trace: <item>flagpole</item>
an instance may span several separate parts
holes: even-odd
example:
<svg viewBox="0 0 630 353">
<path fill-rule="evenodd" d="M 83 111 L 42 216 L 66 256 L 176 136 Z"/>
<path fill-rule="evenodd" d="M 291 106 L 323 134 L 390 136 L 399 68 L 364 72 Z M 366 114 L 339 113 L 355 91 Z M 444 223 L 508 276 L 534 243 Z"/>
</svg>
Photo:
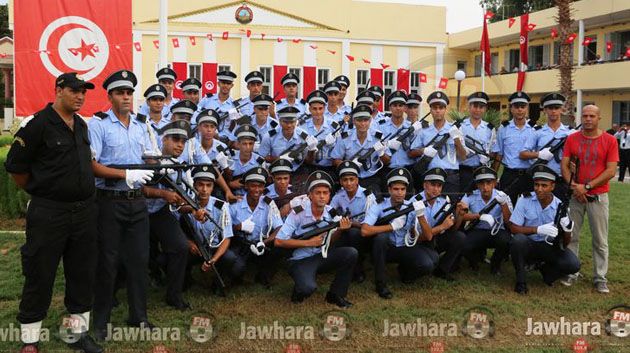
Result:
<svg viewBox="0 0 630 353">
<path fill-rule="evenodd" d="M 482 86 L 481 91 L 484 92 L 485 92 L 485 51 L 482 51 L 482 57 L 481 76 L 481 80 Z"/>
<path fill-rule="evenodd" d="M 159 68 L 165 68 L 167 65 L 167 26 L 168 0 L 160 0 L 159 21 Z"/>
</svg>

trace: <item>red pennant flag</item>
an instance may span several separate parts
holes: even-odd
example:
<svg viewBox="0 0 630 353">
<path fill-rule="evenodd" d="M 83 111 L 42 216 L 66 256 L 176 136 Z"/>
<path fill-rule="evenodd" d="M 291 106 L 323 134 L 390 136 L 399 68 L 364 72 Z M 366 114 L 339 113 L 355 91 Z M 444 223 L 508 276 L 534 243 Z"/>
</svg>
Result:
<svg viewBox="0 0 630 353">
<path fill-rule="evenodd" d="M 390 67 L 390 65 L 381 63 L 382 64 L 380 64 L 383 69 L 386 69 Z"/>
<path fill-rule="evenodd" d="M 280 36 L 279 38 L 278 36 L 277 41 L 279 43 L 283 42 L 283 40 Z"/>
<path fill-rule="evenodd" d="M 245 33 L 246 33 L 246 37 L 249 38 L 251 37 L 252 31 L 248 29 L 247 29 Z"/>
<path fill-rule="evenodd" d="M 354 56 L 348 55 L 346 55 L 347 59 L 352 62 L 355 60 Z"/>
<path fill-rule="evenodd" d="M 222 39 L 224 40 L 228 40 L 229 36 L 229 32 L 228 31 L 224 31 L 222 35 Z"/>
<path fill-rule="evenodd" d="M 551 31 L 551 37 L 554 39 L 558 37 L 558 32 L 556 28 L 552 28 Z"/>
<path fill-rule="evenodd" d="M 520 45 L 520 60 L 517 80 L 517 84 L 516 91 L 522 91 L 524 84 L 526 76 L 526 72 L 528 65 L 528 45 L 529 27 L 530 29 L 529 20 L 529 14 L 527 13 L 520 16 L 520 21 L 521 25 L 519 41 Z"/>
<path fill-rule="evenodd" d="M 607 53 L 610 53 L 612 51 L 613 45 L 612 41 L 607 41 L 606 44 L 606 49 Z"/>
<path fill-rule="evenodd" d="M 508 20 L 508 25 L 510 29 L 514 24 L 516 21 L 516 19 L 511 17 Z"/>
<path fill-rule="evenodd" d="M 495 14 L 492 11 L 488 10 L 487 12 L 486 10 L 485 17 L 484 15 L 485 20 L 489 20 L 494 17 Z"/>
<path fill-rule="evenodd" d="M 587 46 L 594 40 L 590 37 L 585 37 L 585 38 L 582 44 L 583 46 Z"/>
<path fill-rule="evenodd" d="M 261 40 L 264 40 L 266 35 L 265 33 L 261 33 Z"/>
<path fill-rule="evenodd" d="M 371 61 L 368 60 L 364 58 L 362 58 L 362 61 L 367 64 L 371 64 Z"/>
<path fill-rule="evenodd" d="M 336 53 L 336 51 L 332 50 L 328 50 L 326 51 L 333 55 L 337 54 Z"/>
<path fill-rule="evenodd" d="M 210 41 L 213 41 L 213 37 L 212 33 L 208 33 L 207 35 L 207 39 Z"/>
<path fill-rule="evenodd" d="M 191 45 L 195 46 L 196 44 L 196 37 L 194 36 L 189 36 L 189 39 L 191 43 Z"/>
<path fill-rule="evenodd" d="M 314 49 L 314 50 L 318 48 L 318 46 L 316 45 L 309 45 L 310 48 Z"/>
<path fill-rule="evenodd" d="M 0 53 L 0 58 L 6 58 L 7 56 L 8 55 L 4 53 Z"/>
<path fill-rule="evenodd" d="M 577 38 L 577 34 L 575 33 L 573 33 L 569 35 L 566 40 L 565 43 L 569 44 L 573 43 L 573 41 Z"/>
<path fill-rule="evenodd" d="M 142 50 L 141 47 L 141 43 L 139 42 L 134 42 L 134 47 L 136 51 L 140 52 Z"/>
<path fill-rule="evenodd" d="M 178 38 L 172 38 L 173 47 L 175 48 L 179 48 L 180 44 L 179 46 L 179 42 Z"/>
<path fill-rule="evenodd" d="M 422 83 L 427 83 L 427 75 L 424 73 L 420 72 L 419 75 L 419 81 Z"/>
<path fill-rule="evenodd" d="M 484 53 L 484 70 L 487 75 L 491 77 L 491 56 L 489 38 L 488 30 L 487 25 L 487 21 L 484 20 L 481 42 L 480 40 L 480 51 Z"/>
<path fill-rule="evenodd" d="M 440 80 L 438 88 L 442 89 L 446 89 L 448 84 L 448 78 L 442 77 Z"/>
<path fill-rule="evenodd" d="M 293 39 L 292 42 L 295 43 L 300 43 L 301 41 L 301 39 Z"/>
<path fill-rule="evenodd" d="M 154 40 L 153 43 L 155 48 L 158 49 L 159 49 L 159 40 Z"/>
<path fill-rule="evenodd" d="M 630 47 L 628 47 L 625 53 L 626 58 L 627 57 L 630 57 Z"/>
<path fill-rule="evenodd" d="M 534 30 L 536 26 L 536 25 L 537 24 L 529 23 L 527 28 L 528 32 L 530 32 Z"/>
</svg>

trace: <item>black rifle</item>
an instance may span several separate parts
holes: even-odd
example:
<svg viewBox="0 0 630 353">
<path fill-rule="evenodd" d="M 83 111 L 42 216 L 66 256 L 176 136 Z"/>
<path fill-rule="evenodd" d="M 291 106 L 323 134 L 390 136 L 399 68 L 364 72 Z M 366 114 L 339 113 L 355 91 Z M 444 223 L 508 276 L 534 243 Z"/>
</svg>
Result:
<svg viewBox="0 0 630 353">
<path fill-rule="evenodd" d="M 437 220 L 435 224 L 438 225 L 443 223 L 446 219 L 448 217 L 454 214 L 457 205 L 462 199 L 466 194 L 461 192 L 461 195 L 455 196 L 454 200 L 450 200 L 446 202 L 434 216 Z"/>
<path fill-rule="evenodd" d="M 450 137 L 450 133 L 440 134 L 439 133 L 434 136 L 424 148 L 431 146 L 439 152 L 440 150 L 444 148 Z M 412 168 L 414 172 L 418 175 L 422 175 L 426 170 L 430 164 L 434 157 L 429 157 L 422 155 L 418 161 L 414 164 Z M 460 127 L 462 121 L 458 120 L 453 123 L 453 126 Z"/>
<path fill-rule="evenodd" d="M 488 204 L 478 212 L 479 215 L 488 214 L 499 204 L 495 197 Z M 471 221 L 464 227 L 464 231 L 468 231 L 472 229 L 481 222 L 479 218 Z"/>
<path fill-rule="evenodd" d="M 304 228 L 309 228 L 305 226 L 314 226 L 321 223 L 328 223 L 325 226 L 316 228 L 301 234 L 292 236 L 293 239 L 306 240 L 318 235 L 329 231 L 340 226 L 340 221 L 324 220 L 320 221 L 313 222 L 301 227 Z M 338 215 L 336 209 L 330 209 L 329 214 L 334 217 Z M 354 218 L 359 217 L 366 212 L 361 212 L 361 213 L 354 215 L 349 216 L 345 215 L 344 217 Z"/>
<path fill-rule="evenodd" d="M 360 163 L 362 168 L 366 171 L 370 169 L 367 162 L 375 151 L 375 149 L 372 145 L 372 147 L 365 149 L 363 147 L 356 152 L 353 156 L 348 159 L 351 160 L 356 160 Z M 394 133 L 391 133 L 380 139 L 380 141 L 384 146 Z"/>
<path fill-rule="evenodd" d="M 383 210 L 383 212 L 387 212 L 391 210 L 395 210 L 395 212 L 386 215 L 378 219 L 375 223 L 377 226 L 390 224 L 392 220 L 406 215 L 414 210 L 413 204 L 409 204 L 408 206 L 403 208 L 397 209 L 397 207 L 392 206 Z M 411 197 L 412 202 L 417 201 L 421 201 L 422 199 L 421 193 Z M 444 195 L 438 195 L 423 201 L 425 204 L 430 201 Z"/>
<path fill-rule="evenodd" d="M 278 196 L 278 197 L 272 199 L 278 208 L 279 209 L 280 209 L 285 205 L 290 202 L 293 198 L 307 194 L 306 190 L 301 192 L 294 192 L 288 193 L 282 196 Z"/>
<path fill-rule="evenodd" d="M 550 147 L 549 151 L 554 155 L 554 160 L 559 163 L 561 159 L 560 153 L 565 143 L 568 135 L 561 138 L 553 138 L 546 144 L 540 150 Z M 532 164 L 532 167 L 537 164 L 544 164 L 546 165 L 549 161 L 539 158 Z M 575 130 L 579 129 L 582 125 L 580 124 L 574 128 Z M 554 146 L 553 142 L 557 140 L 558 141 Z"/>
<path fill-rule="evenodd" d="M 572 193 L 572 191 L 570 187 L 573 181 L 577 180 L 579 171 L 579 159 L 575 159 L 575 168 L 574 172 L 570 174 L 569 186 L 566 193 L 560 203 L 556 212 L 554 219 L 554 224 L 560 233 L 555 237 L 553 241 L 553 246 L 563 251 L 565 247 L 565 241 L 564 236 L 560 236 L 565 234 L 561 225 L 561 218 L 568 217 L 569 205 Z M 568 232 L 569 236 L 572 233 Z"/>
<path fill-rule="evenodd" d="M 399 136 L 391 136 L 390 140 L 395 138 L 393 137 L 396 137 L 396 140 L 402 143 L 407 139 L 412 136 L 416 131 L 413 126 L 413 123 L 412 125 L 408 127 L 403 134 Z M 417 121 L 421 123 L 424 122 L 426 118 L 430 115 L 430 112 Z M 393 154 L 397 151 L 390 149 L 391 153 Z"/>
<path fill-rule="evenodd" d="M 304 150 L 307 146 L 307 145 L 306 141 L 302 143 L 294 144 L 288 147 L 279 154 L 278 156 L 282 156 L 286 154 L 290 157 L 290 158 L 295 159 L 301 155 Z M 301 138 L 305 140 L 308 136 L 308 134 L 304 130 L 300 135 Z"/>
</svg>

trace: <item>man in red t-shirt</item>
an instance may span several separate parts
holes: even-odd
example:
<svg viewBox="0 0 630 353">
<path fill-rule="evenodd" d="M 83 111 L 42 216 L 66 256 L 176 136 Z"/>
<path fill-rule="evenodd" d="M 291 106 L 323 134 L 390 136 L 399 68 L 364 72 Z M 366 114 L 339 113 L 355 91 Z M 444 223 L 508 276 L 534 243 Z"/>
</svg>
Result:
<svg viewBox="0 0 630 353">
<path fill-rule="evenodd" d="M 570 217 L 574 224 L 571 242 L 568 247 L 579 257 L 579 238 L 585 212 L 588 214 L 592 240 L 594 271 L 593 277 L 595 289 L 601 293 L 609 293 L 606 276 L 608 268 L 608 241 L 609 203 L 608 197 L 609 185 L 609 180 L 614 177 L 619 157 L 616 139 L 597 127 L 600 120 L 600 109 L 594 105 L 586 105 L 582 111 L 582 130 L 568 136 L 564 147 L 563 159 L 561 163 L 562 175 L 568 184 L 571 179 L 571 162 L 579 159 L 579 167 L 578 174 L 571 183 L 572 195 L 570 202 Z M 564 279 L 561 283 L 568 286 L 577 280 L 577 273 Z"/>
</svg>

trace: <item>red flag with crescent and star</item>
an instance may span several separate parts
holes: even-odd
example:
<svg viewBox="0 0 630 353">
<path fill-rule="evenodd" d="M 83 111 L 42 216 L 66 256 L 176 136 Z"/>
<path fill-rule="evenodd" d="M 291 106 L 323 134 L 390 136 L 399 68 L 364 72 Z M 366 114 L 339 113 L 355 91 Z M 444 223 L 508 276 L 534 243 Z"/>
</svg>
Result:
<svg viewBox="0 0 630 353">
<path fill-rule="evenodd" d="M 21 0 L 14 2 L 14 15 L 16 19 L 14 26 L 15 54 L 15 104 L 17 116 L 27 116 L 43 108 L 46 103 L 54 101 L 54 84 L 57 76 L 65 72 L 76 72 L 85 80 L 94 83 L 97 88 L 88 91 L 83 107 L 79 113 L 84 116 L 91 116 L 94 112 L 107 109 L 109 105 L 102 83 L 107 76 L 116 70 L 125 69 L 132 70 L 132 51 L 134 47 L 132 36 L 131 0 L 85 0 L 80 2 L 67 0 Z"/>
</svg>

